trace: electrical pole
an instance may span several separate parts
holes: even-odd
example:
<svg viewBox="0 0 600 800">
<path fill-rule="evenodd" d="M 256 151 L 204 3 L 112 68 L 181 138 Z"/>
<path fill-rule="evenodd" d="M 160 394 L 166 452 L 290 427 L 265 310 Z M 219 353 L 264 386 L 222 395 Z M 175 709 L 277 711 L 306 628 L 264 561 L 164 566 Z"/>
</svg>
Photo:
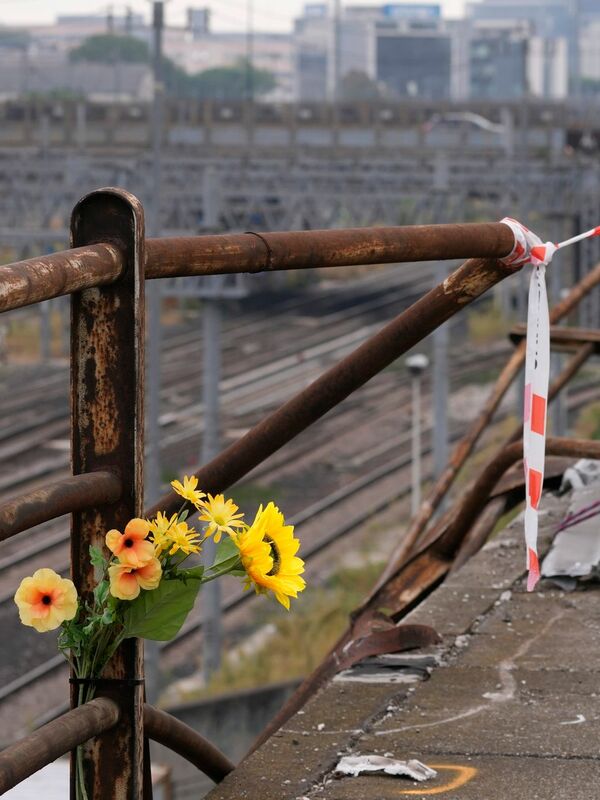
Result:
<svg viewBox="0 0 600 800">
<path fill-rule="evenodd" d="M 133 32 L 133 12 L 131 6 L 128 5 L 126 8 L 125 21 L 125 32 L 127 36 L 132 36 Z"/>
<path fill-rule="evenodd" d="M 433 474 L 436 479 L 441 475 L 446 466 L 448 458 L 448 400 L 449 396 L 448 373 L 448 322 L 439 326 L 433 333 L 433 423 L 432 427 L 433 435 Z M 435 279 L 436 284 L 441 284 L 447 277 L 446 267 L 441 263 L 436 266 Z"/>
<path fill-rule="evenodd" d="M 155 501 L 160 493 L 160 433 L 159 428 L 160 392 L 161 312 L 161 298 L 159 281 L 146 282 L 146 296 L 148 327 L 148 372 L 149 386 L 147 410 L 148 418 L 148 450 L 146 476 L 146 505 Z M 162 176 L 161 167 L 163 120 L 162 45 L 162 36 L 164 21 L 164 5 L 162 1 L 154 0 L 153 5 L 153 75 L 154 79 L 152 119 L 152 157 L 153 162 L 152 193 L 148 230 L 150 236 L 157 237 L 161 234 L 160 205 Z M 155 702 L 158 696 L 159 684 L 159 655 L 158 644 L 154 642 L 146 642 L 146 683 L 149 702 Z"/>
<path fill-rule="evenodd" d="M 107 15 L 106 19 L 107 29 L 107 34 L 111 35 L 114 34 L 114 23 L 113 4 L 107 6 Z"/>
<path fill-rule="evenodd" d="M 341 0 L 331 0 L 332 5 L 331 14 L 331 29 L 329 46 L 328 51 L 328 94 L 331 102 L 339 101 L 340 89 L 341 52 L 340 41 L 341 11 Z"/>
<path fill-rule="evenodd" d="M 415 354 L 406 359 L 406 365 L 412 377 L 412 480 L 411 503 L 411 517 L 414 518 L 418 513 L 421 503 L 421 483 L 422 479 L 421 470 L 421 387 L 422 374 L 430 362 L 425 354 Z"/>
<path fill-rule="evenodd" d="M 253 103 L 255 90 L 254 81 L 254 45 L 253 0 L 247 0 L 246 15 L 246 94 L 246 100 L 251 104 Z"/>
<path fill-rule="evenodd" d="M 148 453 L 146 477 L 146 493 L 147 501 L 154 502 L 160 494 L 160 469 L 159 414 L 161 328 L 160 315 L 161 307 L 159 281 L 151 281 L 146 284 L 148 331 L 148 373 L 149 381 L 148 404 Z M 152 118 L 152 199 L 148 221 L 148 235 L 155 237 L 160 236 L 160 203 L 162 176 L 161 154 L 163 125 L 162 45 L 162 31 L 164 22 L 163 9 L 163 2 L 156 0 L 153 4 L 153 70 L 154 84 Z"/>
<path fill-rule="evenodd" d="M 204 355 L 203 378 L 203 395 L 204 421 L 201 458 L 202 465 L 209 463 L 220 451 L 220 430 L 219 387 L 221 372 L 221 352 L 222 300 L 217 296 L 206 298 L 203 304 L 203 351 Z M 221 598 L 220 581 L 212 581 L 205 586 L 203 593 L 202 613 L 203 633 L 203 656 L 202 661 L 203 675 L 206 683 L 221 664 L 222 642 Z M 204 172 L 203 194 L 204 224 L 209 230 L 217 227 L 218 219 L 216 187 L 216 174 L 209 166 Z M 214 560 L 216 549 L 213 537 L 204 544 L 204 563 L 207 568 Z M 211 281 L 218 290 L 222 276 L 211 276 L 204 279 L 209 286 Z"/>
</svg>

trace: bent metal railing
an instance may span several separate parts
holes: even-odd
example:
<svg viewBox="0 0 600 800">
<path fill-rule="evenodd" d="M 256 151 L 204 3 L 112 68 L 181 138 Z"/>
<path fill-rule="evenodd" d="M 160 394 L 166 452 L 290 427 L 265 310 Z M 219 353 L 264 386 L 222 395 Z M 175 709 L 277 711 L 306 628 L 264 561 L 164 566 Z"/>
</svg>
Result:
<svg viewBox="0 0 600 800">
<path fill-rule="evenodd" d="M 64 295 L 72 294 L 71 345 L 72 476 L 0 505 L 0 541 L 61 514 L 72 512 L 71 558 L 73 579 L 79 592 L 88 592 L 94 579 L 87 552 L 91 544 L 102 544 L 103 531 L 123 526 L 130 518 L 175 509 L 175 495 L 165 495 L 153 509 L 143 510 L 144 279 L 465 258 L 470 259 L 380 331 L 197 472 L 204 490 L 222 492 L 472 301 L 520 268 L 497 261 L 513 251 L 513 232 L 503 223 L 358 229 L 280 233 L 253 233 L 145 240 L 143 211 L 137 199 L 125 191 L 108 188 L 88 194 L 74 208 L 71 225 L 72 250 L 4 266 L 0 273 L 0 312 Z M 108 665 L 97 698 L 78 709 L 72 695 L 72 710 L 0 753 L 0 793 L 8 789 L 59 756 L 86 742 L 85 763 L 93 800 L 151 798 L 147 738 L 153 738 L 179 752 L 219 782 L 234 766 L 218 750 L 173 717 L 143 703 L 143 654 L 138 640 L 126 640 Z M 380 597 L 409 576 L 411 600 L 420 592 L 414 578 L 414 561 L 429 551 L 420 542 L 433 513 L 523 363 L 523 344 L 518 345 L 483 412 L 455 451 L 449 466 L 413 523 L 407 543 L 399 546 L 382 581 L 355 616 L 343 643 L 353 642 L 356 655 L 369 654 L 369 641 L 353 638 L 357 623 L 375 608 Z M 429 570 L 421 586 L 425 590 L 447 570 L 466 536 L 462 525 L 470 525 L 482 507 L 480 482 L 467 497 L 463 513 L 426 537 L 439 545 L 435 554 L 441 566 Z M 583 280 L 553 312 L 553 323 L 564 317 L 600 279 L 600 266 Z M 595 348 L 580 336 L 574 357 L 554 382 L 554 393 L 568 381 Z M 289 715 L 328 672 L 326 666 L 309 679 L 284 712 Z M 579 442 L 571 446 L 549 443 L 549 449 L 581 453 L 586 447 Z M 486 492 L 498 472 L 492 467 L 484 475 Z M 395 604 L 398 619 L 407 602 Z M 512 448 L 508 462 L 518 457 L 518 448 Z M 279 715 L 265 736 L 285 718 Z"/>
</svg>

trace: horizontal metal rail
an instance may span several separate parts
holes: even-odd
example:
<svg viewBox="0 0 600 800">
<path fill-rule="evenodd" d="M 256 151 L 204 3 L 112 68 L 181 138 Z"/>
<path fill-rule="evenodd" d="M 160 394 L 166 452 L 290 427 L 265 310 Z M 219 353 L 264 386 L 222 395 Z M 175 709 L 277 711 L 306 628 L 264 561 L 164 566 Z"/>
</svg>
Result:
<svg viewBox="0 0 600 800">
<path fill-rule="evenodd" d="M 267 233 L 228 234 L 146 240 L 145 278 L 151 278 L 299 269 L 303 268 L 470 258 L 499 258 L 510 254 L 514 243 L 513 231 L 502 223 L 473 223 L 458 225 L 439 225 Z M 21 307 L 84 289 L 111 283 L 119 277 L 123 264 L 122 254 L 114 244 L 98 243 L 46 256 L 42 256 L 0 267 L 0 312 Z"/>
<path fill-rule="evenodd" d="M 99 244 L 91 246 L 78 248 L 10 264 L 0 267 L 0 312 L 22 307 L 85 289 L 99 286 L 110 283 L 117 279 L 122 269 L 122 256 L 118 249 L 110 244 Z"/>
<path fill-rule="evenodd" d="M 70 711 L 2 751 L 0 755 L 0 794 L 4 793 L 42 768 L 88 740 L 114 727 L 120 719 L 120 712 L 116 703 L 107 698 L 98 698 Z"/>
<path fill-rule="evenodd" d="M 148 704 L 144 704 L 143 715 L 145 736 L 167 747 L 180 755 L 193 764 L 216 783 L 221 781 L 233 770 L 235 765 L 217 748 L 194 730 L 167 712 L 158 709 Z"/>
<path fill-rule="evenodd" d="M 514 234 L 504 223 L 454 224 L 287 232 L 230 234 L 180 238 L 149 239 L 146 243 L 146 278 L 302 269 L 307 268 L 474 258 L 498 258 L 508 256 L 514 245 Z"/>
<path fill-rule="evenodd" d="M 122 491 L 122 485 L 119 476 L 114 472 L 105 470 L 77 475 L 49 484 L 46 488 L 40 489 L 24 494 L 0 504 L 0 542 L 36 525 L 75 511 L 79 511 L 96 506 L 112 504 L 120 498 Z"/>
<path fill-rule="evenodd" d="M 583 344 L 592 343 L 596 353 L 600 352 L 600 330 L 596 329 L 586 329 L 567 327 L 550 326 L 550 338 L 551 346 L 554 351 L 563 350 L 570 352 L 577 349 Z M 526 325 L 522 324 L 515 325 L 509 335 L 511 341 L 517 346 L 526 337 Z"/>
<path fill-rule="evenodd" d="M 441 284 L 430 291 L 376 334 L 253 428 L 244 436 L 221 453 L 196 474 L 204 491 L 214 492 L 226 489 L 338 404 L 430 333 L 437 327 L 498 282 L 520 268 L 509 267 L 497 261 L 474 259 L 464 263 Z M 171 491 L 159 500 L 148 512 L 152 516 L 160 510 L 170 514 L 179 506 L 178 495 Z"/>
</svg>

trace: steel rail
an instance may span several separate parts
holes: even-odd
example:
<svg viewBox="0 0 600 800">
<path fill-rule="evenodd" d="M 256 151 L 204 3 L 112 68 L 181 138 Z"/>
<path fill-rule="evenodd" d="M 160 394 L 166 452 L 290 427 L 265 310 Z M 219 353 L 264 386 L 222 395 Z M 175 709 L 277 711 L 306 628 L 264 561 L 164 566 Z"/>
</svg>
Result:
<svg viewBox="0 0 600 800">
<path fill-rule="evenodd" d="M 88 703 L 73 709 L 0 752 L 0 794 L 4 793 L 40 769 L 92 738 L 113 728 L 120 720 L 120 710 L 115 702 L 107 698 L 96 698 Z"/>
<path fill-rule="evenodd" d="M 96 506 L 105 506 L 118 501 L 122 492 L 121 480 L 116 473 L 108 470 L 103 470 L 72 476 L 50 484 L 44 488 L 20 495 L 0 504 L 0 542 L 8 538 L 36 525 L 75 511 L 80 511 Z"/>
<path fill-rule="evenodd" d="M 526 348 L 525 341 L 521 341 L 498 377 L 485 405 L 471 425 L 464 437 L 454 448 L 444 471 L 429 491 L 419 511 L 402 540 L 391 554 L 388 564 L 373 589 L 374 594 L 395 571 L 415 546 L 441 502 L 454 482 L 460 470 L 471 453 L 475 445 L 491 420 L 501 401 L 524 364 Z M 592 288 L 600 283 L 600 263 L 574 287 L 565 298 L 550 310 L 550 323 L 555 324 L 572 311 Z"/>
<path fill-rule="evenodd" d="M 119 277 L 122 269 L 122 257 L 118 248 L 111 244 L 104 243 L 77 248 L 13 263 L 0 267 L 0 313 L 85 289 L 111 283 Z"/>
<path fill-rule="evenodd" d="M 220 750 L 194 730 L 172 715 L 149 704 L 144 704 L 143 712 L 144 732 L 147 737 L 167 747 L 187 760 L 209 777 L 216 783 L 220 782 L 236 767 Z"/>
<path fill-rule="evenodd" d="M 473 223 L 465 224 L 264 233 L 226 234 L 146 240 L 145 278 L 150 278 L 254 272 L 363 264 L 392 263 L 464 258 L 496 258 L 506 256 L 513 248 L 514 238 L 510 229 L 502 223 Z M 13 263 L 0 268 L 0 312 L 10 310 L 78 291 L 111 283 L 120 276 L 123 266 L 123 257 L 118 245 L 104 242 Z"/>
<path fill-rule="evenodd" d="M 212 493 L 223 491 L 317 420 L 465 306 L 501 280 L 519 270 L 496 261 L 473 259 L 464 263 L 441 284 L 435 287 L 377 333 L 263 420 L 199 471 L 197 477 L 204 490 Z M 152 516 L 160 510 L 170 514 L 179 506 L 178 494 L 171 492 L 162 497 L 149 511 Z"/>
<path fill-rule="evenodd" d="M 307 268 L 474 258 L 498 258 L 508 256 L 514 245 L 514 235 L 507 225 L 500 223 L 471 223 L 463 224 L 429 225 L 265 233 L 232 234 L 174 238 L 148 239 L 146 243 L 146 278 L 152 278 L 300 269 Z"/>
</svg>

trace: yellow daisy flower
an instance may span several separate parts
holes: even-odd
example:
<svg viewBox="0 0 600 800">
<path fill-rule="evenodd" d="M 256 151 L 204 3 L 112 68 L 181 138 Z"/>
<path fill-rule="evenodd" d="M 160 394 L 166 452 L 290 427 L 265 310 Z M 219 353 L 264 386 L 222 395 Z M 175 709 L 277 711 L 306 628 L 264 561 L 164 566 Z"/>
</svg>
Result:
<svg viewBox="0 0 600 800">
<path fill-rule="evenodd" d="M 176 493 L 197 507 L 205 495 L 205 493 L 197 489 L 198 483 L 197 477 L 193 475 L 189 477 L 184 475 L 183 485 L 179 480 L 172 481 L 171 484 Z"/>
<path fill-rule="evenodd" d="M 169 529 L 168 536 L 172 545 L 168 555 L 174 555 L 179 549 L 187 555 L 193 553 L 198 553 L 200 550 L 200 538 L 198 533 L 193 528 L 189 528 L 186 521 L 181 521 Z"/>
<path fill-rule="evenodd" d="M 163 551 L 168 550 L 172 543 L 170 532 L 173 527 L 177 524 L 178 515 L 174 514 L 169 518 L 159 511 L 154 519 L 149 522 L 149 526 L 151 538 L 154 545 L 154 553 L 155 557 L 159 556 Z"/>
<path fill-rule="evenodd" d="M 291 597 L 296 597 L 305 587 L 305 581 L 300 576 L 304 571 L 304 562 L 296 556 L 300 543 L 293 535 L 293 526 L 285 525 L 283 515 L 271 501 L 264 510 L 260 505 L 253 524 L 240 532 L 234 533 L 232 537 L 239 550 L 242 564 L 247 574 L 246 589 L 253 585 L 257 594 L 272 591 L 276 599 L 289 611 Z"/>
<path fill-rule="evenodd" d="M 243 514 L 237 514 L 238 508 L 231 499 L 225 500 L 222 494 L 214 496 L 208 494 L 208 500 L 200 502 L 199 515 L 199 520 L 204 521 L 209 523 L 204 534 L 208 537 L 213 534 L 215 542 L 219 542 L 223 533 L 234 535 L 235 529 L 244 527 L 244 523 L 242 522 Z"/>
</svg>

